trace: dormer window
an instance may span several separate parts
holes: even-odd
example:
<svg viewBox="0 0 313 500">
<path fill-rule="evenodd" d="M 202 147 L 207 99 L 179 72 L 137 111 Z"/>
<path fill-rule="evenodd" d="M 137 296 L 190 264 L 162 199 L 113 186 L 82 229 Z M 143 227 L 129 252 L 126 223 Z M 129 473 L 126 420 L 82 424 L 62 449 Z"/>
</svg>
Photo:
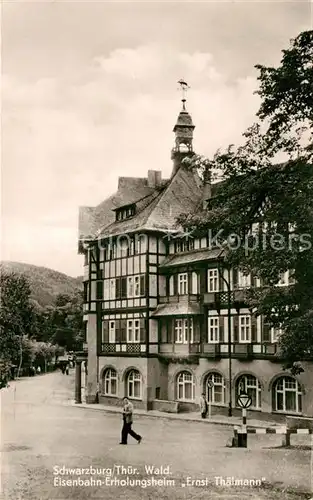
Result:
<svg viewBox="0 0 313 500">
<path fill-rule="evenodd" d="M 116 220 L 119 221 L 125 220 L 130 218 L 134 216 L 136 212 L 136 205 L 134 204 L 126 206 L 120 208 L 116 210 Z"/>
</svg>

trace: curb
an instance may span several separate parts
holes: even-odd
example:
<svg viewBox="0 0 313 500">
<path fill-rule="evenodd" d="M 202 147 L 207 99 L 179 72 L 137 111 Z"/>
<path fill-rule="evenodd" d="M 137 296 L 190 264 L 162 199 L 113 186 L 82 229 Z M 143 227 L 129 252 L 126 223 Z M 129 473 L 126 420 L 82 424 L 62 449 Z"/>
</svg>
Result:
<svg viewBox="0 0 313 500">
<path fill-rule="evenodd" d="M 204 419 L 184 418 L 177 416 L 170 416 L 166 414 L 158 415 L 154 414 L 150 412 L 144 413 L 136 413 L 136 417 L 141 417 L 162 419 L 169 420 L 198 423 L 207 425 L 209 424 L 233 427 L 238 424 L 234 423 L 210 419 Z M 110 413 L 121 414 L 122 412 L 118 410 L 114 409 L 107 408 L 97 407 L 97 404 L 94 405 L 78 404 L 72 401 L 68 404 L 73 407 L 95 411 L 101 411 L 105 413 Z M 264 428 L 265 429 L 269 427 L 269 425 L 262 424 L 262 427 L 259 423 L 259 425 L 248 425 L 249 428 L 254 429 Z M 272 426 L 277 425 L 276 423 Z"/>
</svg>

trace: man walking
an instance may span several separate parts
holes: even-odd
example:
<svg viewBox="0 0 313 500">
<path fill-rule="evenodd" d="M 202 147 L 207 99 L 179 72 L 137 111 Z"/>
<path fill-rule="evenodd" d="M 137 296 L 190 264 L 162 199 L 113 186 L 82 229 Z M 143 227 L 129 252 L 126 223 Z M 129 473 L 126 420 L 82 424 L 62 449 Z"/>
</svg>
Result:
<svg viewBox="0 0 313 500">
<path fill-rule="evenodd" d="M 201 418 L 206 418 L 208 409 L 208 405 L 205 397 L 205 393 L 202 393 L 200 397 L 200 401 L 199 403 L 201 415 Z"/>
<path fill-rule="evenodd" d="M 123 426 L 121 436 L 121 440 L 120 444 L 127 445 L 127 441 L 128 435 L 129 434 L 135 439 L 137 440 L 138 444 L 140 444 L 142 437 L 133 431 L 131 427 L 133 422 L 133 406 L 131 402 L 125 397 L 123 400 Z"/>
</svg>

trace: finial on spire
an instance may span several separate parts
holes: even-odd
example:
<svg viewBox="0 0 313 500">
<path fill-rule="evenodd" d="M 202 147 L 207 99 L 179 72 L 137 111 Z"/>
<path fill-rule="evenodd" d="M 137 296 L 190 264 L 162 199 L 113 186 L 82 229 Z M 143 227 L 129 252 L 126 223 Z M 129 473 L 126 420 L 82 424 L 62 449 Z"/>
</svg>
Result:
<svg viewBox="0 0 313 500">
<path fill-rule="evenodd" d="M 181 78 L 178 82 L 180 86 L 180 91 L 181 89 L 182 95 L 183 111 L 186 111 L 185 102 L 186 104 L 186 93 L 190 87 L 188 86 L 187 82 L 182 79 Z"/>
</svg>

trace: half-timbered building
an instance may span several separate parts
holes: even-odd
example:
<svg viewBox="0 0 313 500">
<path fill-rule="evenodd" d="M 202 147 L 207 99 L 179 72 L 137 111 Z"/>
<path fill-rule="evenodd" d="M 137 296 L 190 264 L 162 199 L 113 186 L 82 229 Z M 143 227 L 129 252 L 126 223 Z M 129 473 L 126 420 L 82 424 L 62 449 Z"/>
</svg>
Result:
<svg viewBox="0 0 313 500">
<path fill-rule="evenodd" d="M 237 395 L 244 390 L 252 397 L 252 409 L 263 417 L 270 413 L 278 418 L 286 414 L 313 415 L 313 365 L 305 362 L 305 371 L 296 378 L 283 371 L 277 347 L 280 331 L 270 328 L 261 317 L 255 317 L 245 304 L 244 291 L 247 287 L 261 285 L 255 278 L 243 275 L 238 270 L 224 270 L 221 249 L 211 244 L 208 236 L 194 237 L 182 232 L 177 225 L 177 216 L 196 211 L 214 192 L 214 187 L 208 180 L 204 187 L 198 175 L 183 162 L 184 157 L 193 155 L 193 136 L 194 126 L 183 99 L 183 108 L 174 127 L 175 143 L 172 153 L 173 171 L 170 179 L 162 179 L 161 171 L 149 170 L 146 178 L 119 177 L 117 191 L 96 207 L 81 207 L 79 219 L 79 248 L 84 257 L 84 314 L 88 352 L 88 371 L 86 398 L 88 403 L 120 404 L 120 398 L 127 396 L 140 408 L 172 411 L 197 409 L 200 393 L 205 392 L 214 412 L 228 413 L 229 408 L 236 408 Z M 288 287 L 288 272 L 278 285 Z"/>
</svg>

